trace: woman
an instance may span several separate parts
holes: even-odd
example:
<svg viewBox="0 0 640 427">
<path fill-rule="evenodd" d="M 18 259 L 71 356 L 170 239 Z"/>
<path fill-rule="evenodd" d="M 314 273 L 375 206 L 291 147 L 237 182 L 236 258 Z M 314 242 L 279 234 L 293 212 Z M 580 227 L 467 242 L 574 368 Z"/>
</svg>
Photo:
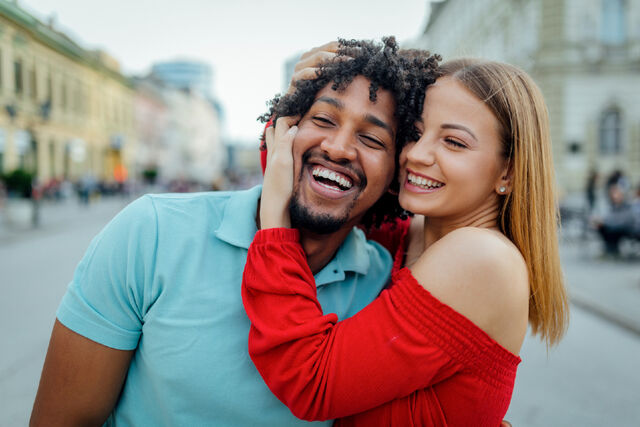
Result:
<svg viewBox="0 0 640 427">
<path fill-rule="evenodd" d="M 557 343 L 566 329 L 568 311 L 557 249 L 554 180 L 546 108 L 538 88 L 523 71 L 505 64 L 462 59 L 442 65 L 442 76 L 427 90 L 421 122 L 416 124 L 421 138 L 404 146 L 400 158 L 400 205 L 408 211 L 425 216 L 423 220 L 414 219 L 411 228 L 388 232 L 406 234 L 398 246 L 392 284 L 374 302 L 350 319 L 338 323 L 335 314 L 324 315 L 315 297 L 315 287 L 295 230 L 278 228 L 260 230 L 250 248 L 243 286 L 243 300 L 252 325 L 249 341 L 250 356 L 273 392 L 302 419 L 341 418 L 338 425 L 499 425 L 509 405 L 521 346 L 528 326 L 550 345 Z M 286 226 L 286 205 L 290 194 L 271 190 L 291 172 L 275 166 L 267 171 L 262 203 L 270 208 L 261 213 L 262 228 Z M 268 141 L 272 153 L 289 153 L 295 130 L 284 132 L 291 119 L 280 119 L 276 141 Z"/>
</svg>

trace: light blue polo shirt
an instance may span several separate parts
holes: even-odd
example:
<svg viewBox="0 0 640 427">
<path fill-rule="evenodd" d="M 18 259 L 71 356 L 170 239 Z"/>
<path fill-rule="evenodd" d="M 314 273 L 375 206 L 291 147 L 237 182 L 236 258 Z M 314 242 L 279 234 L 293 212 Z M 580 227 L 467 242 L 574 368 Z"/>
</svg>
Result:
<svg viewBox="0 0 640 427">
<path fill-rule="evenodd" d="M 79 265 L 57 312 L 59 321 L 72 330 L 92 340 L 112 348 L 135 351 L 121 397 L 106 425 L 129 426 L 291 426 L 309 424 L 296 418 L 269 391 L 250 360 L 247 349 L 249 323 L 242 304 L 240 286 L 248 248 L 257 230 L 255 220 L 261 186 L 245 191 L 186 194 L 148 195 L 136 200 L 115 217 L 93 241 Z M 334 312 L 342 319 L 351 316 L 375 298 L 389 279 L 392 261 L 388 252 L 376 243 L 367 242 L 362 232 L 354 229 L 326 267 L 316 275 L 318 297 L 325 312 Z"/>
</svg>

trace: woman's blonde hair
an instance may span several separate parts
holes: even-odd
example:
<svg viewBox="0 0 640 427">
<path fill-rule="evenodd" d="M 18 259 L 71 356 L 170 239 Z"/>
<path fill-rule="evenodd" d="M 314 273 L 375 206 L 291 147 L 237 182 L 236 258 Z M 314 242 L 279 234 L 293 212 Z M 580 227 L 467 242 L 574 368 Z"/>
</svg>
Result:
<svg viewBox="0 0 640 427">
<path fill-rule="evenodd" d="M 527 264 L 530 283 L 529 320 L 534 335 L 538 334 L 549 346 L 557 343 L 566 331 L 569 315 L 568 302 L 559 257 L 557 232 L 558 216 L 555 183 L 547 109 L 540 89 L 524 71 L 508 64 L 472 59 L 459 59 L 442 64 L 442 76 L 450 77 L 459 82 L 488 106 L 500 123 L 503 153 L 507 161 L 511 182 L 511 192 L 501 198 L 499 222 L 502 231 L 519 249 Z"/>
</svg>

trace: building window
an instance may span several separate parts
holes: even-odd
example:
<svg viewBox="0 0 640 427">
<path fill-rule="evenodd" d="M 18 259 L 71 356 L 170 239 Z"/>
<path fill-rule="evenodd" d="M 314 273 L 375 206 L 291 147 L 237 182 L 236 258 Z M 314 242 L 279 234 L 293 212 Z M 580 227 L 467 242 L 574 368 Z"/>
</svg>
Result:
<svg viewBox="0 0 640 427">
<path fill-rule="evenodd" d="M 5 141 L 5 130 L 0 128 L 0 175 L 4 173 L 4 161 Z"/>
<path fill-rule="evenodd" d="M 65 83 L 66 82 L 62 82 L 60 91 L 61 97 L 61 109 L 64 111 L 68 110 L 67 109 L 67 87 Z"/>
<path fill-rule="evenodd" d="M 54 104 L 53 93 L 53 81 L 52 74 L 51 70 L 48 71 L 47 80 L 47 99 L 49 102 L 52 109 Z"/>
<path fill-rule="evenodd" d="M 624 44 L 626 36 L 625 21 L 625 0 L 602 0 L 602 16 L 601 39 L 602 43 L 609 45 L 615 45 Z"/>
<path fill-rule="evenodd" d="M 35 67 L 33 67 L 29 72 L 29 81 L 30 79 L 29 86 L 30 94 L 33 100 L 37 100 L 37 76 Z"/>
<path fill-rule="evenodd" d="M 622 123 L 621 114 L 619 110 L 615 108 L 610 108 L 602 113 L 599 125 L 599 143 L 600 153 L 605 154 L 617 154 L 621 152 L 622 146 L 621 140 L 622 138 Z"/>
<path fill-rule="evenodd" d="M 80 81 L 78 81 L 75 86 L 74 91 L 74 98 L 73 102 L 74 106 L 74 110 L 78 113 L 82 113 L 82 85 Z"/>
<path fill-rule="evenodd" d="M 14 61 L 14 84 L 15 92 L 18 96 L 19 95 L 23 93 L 23 83 L 22 62 L 19 60 L 16 61 Z"/>
<path fill-rule="evenodd" d="M 58 174 L 56 168 L 56 145 L 54 140 L 52 139 L 49 144 L 49 174 L 50 178 L 57 178 Z"/>
</svg>

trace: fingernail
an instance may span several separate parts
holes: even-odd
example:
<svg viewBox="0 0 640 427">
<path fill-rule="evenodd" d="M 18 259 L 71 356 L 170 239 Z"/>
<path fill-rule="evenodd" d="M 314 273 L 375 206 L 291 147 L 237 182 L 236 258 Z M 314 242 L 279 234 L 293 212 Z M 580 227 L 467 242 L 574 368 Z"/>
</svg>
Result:
<svg viewBox="0 0 640 427">
<path fill-rule="evenodd" d="M 288 133 L 292 135 L 295 135 L 297 133 L 298 129 L 298 127 L 297 126 L 293 126 L 288 130 L 287 134 Z"/>
</svg>

